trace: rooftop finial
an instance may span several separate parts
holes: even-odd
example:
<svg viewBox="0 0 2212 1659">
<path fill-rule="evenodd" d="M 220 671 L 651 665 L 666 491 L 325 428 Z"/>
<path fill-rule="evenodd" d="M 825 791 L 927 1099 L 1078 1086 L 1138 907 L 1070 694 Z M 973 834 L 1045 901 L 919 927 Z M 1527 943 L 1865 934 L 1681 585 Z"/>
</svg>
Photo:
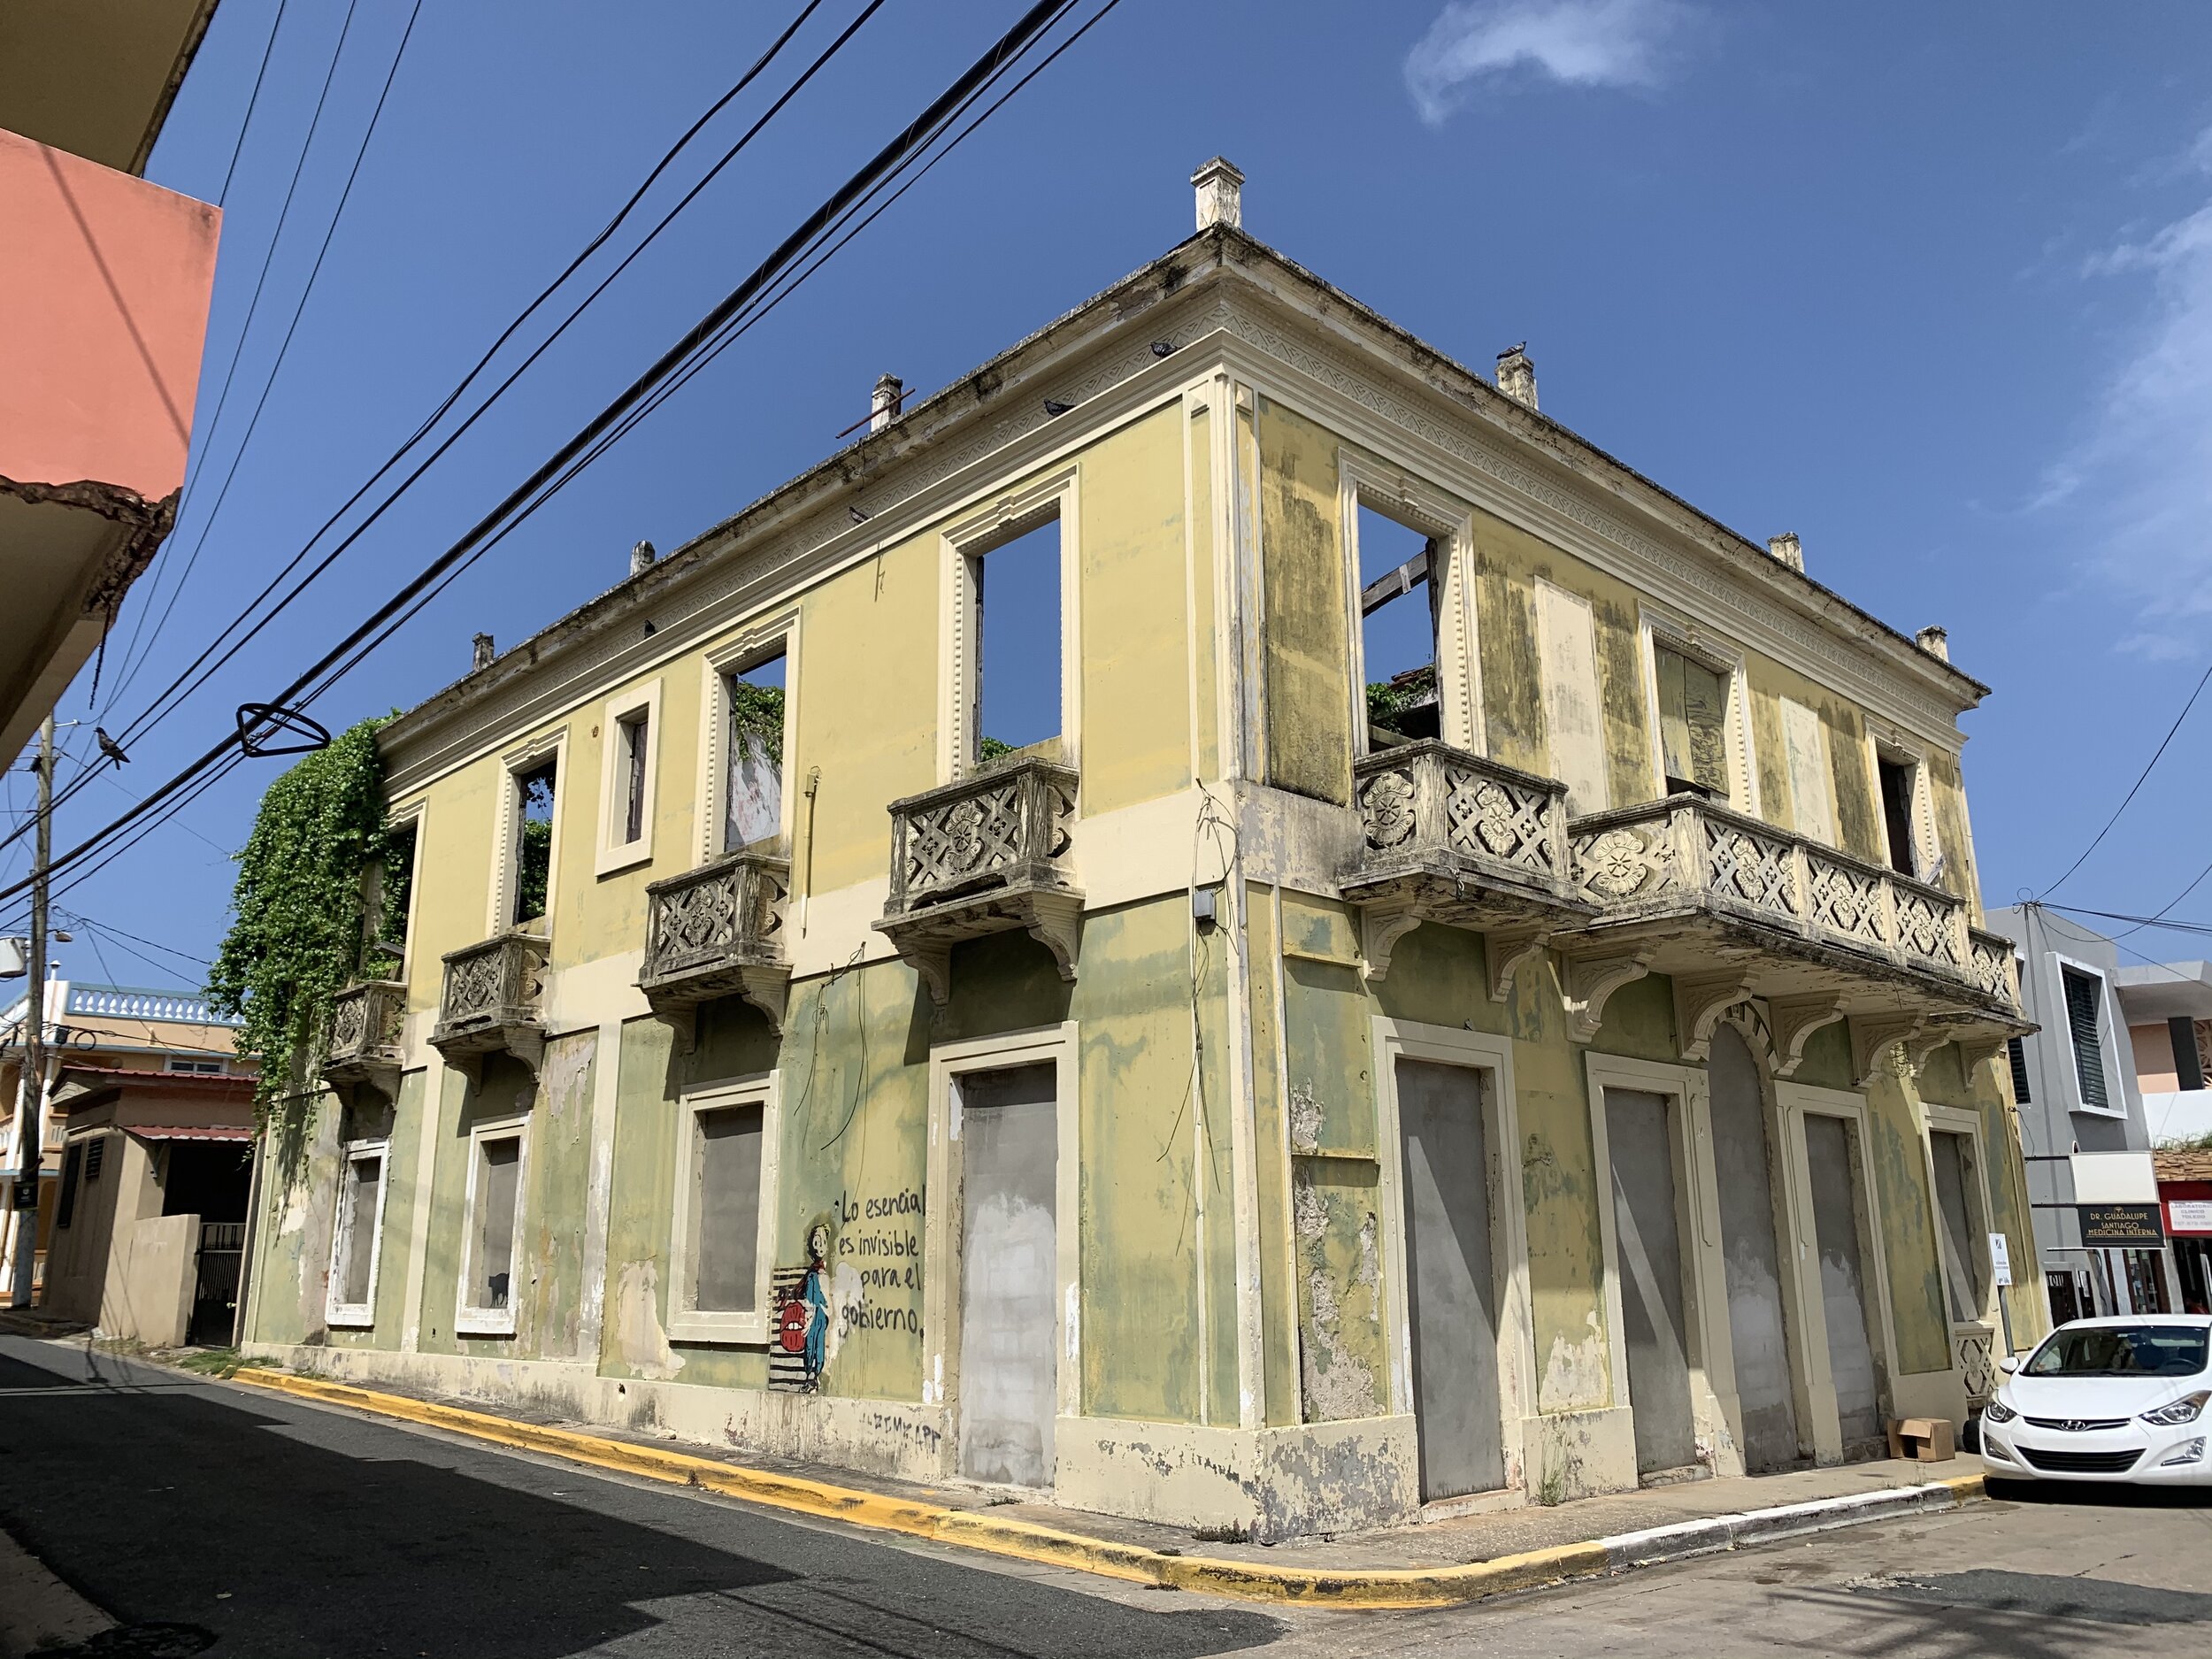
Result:
<svg viewBox="0 0 2212 1659">
<path fill-rule="evenodd" d="M 494 637 L 491 634 L 480 632 L 472 638 L 472 671 L 480 671 L 490 665 L 496 655 Z"/>
<path fill-rule="evenodd" d="M 1767 547 L 1771 557 L 1801 573 L 1805 569 L 1801 542 L 1798 534 L 1793 532 L 1786 532 L 1769 538 Z"/>
<path fill-rule="evenodd" d="M 872 390 L 869 426 L 871 433 L 881 431 L 900 416 L 903 395 L 903 382 L 897 377 L 887 373 L 879 377 Z"/>
<path fill-rule="evenodd" d="M 1502 393 L 1532 410 L 1538 410 L 1537 385 L 1532 360 L 1527 356 L 1525 342 L 1497 354 L 1496 385 Z"/>
<path fill-rule="evenodd" d="M 1246 175 L 1224 157 L 1217 157 L 1202 165 L 1191 177 L 1196 197 L 1196 226 L 1201 232 L 1217 224 L 1234 229 L 1241 229 L 1240 189 Z"/>
<path fill-rule="evenodd" d="M 656 561 L 657 557 L 655 546 L 649 540 L 641 540 L 634 544 L 631 551 L 630 561 L 630 573 L 634 577 L 650 567 Z"/>
</svg>

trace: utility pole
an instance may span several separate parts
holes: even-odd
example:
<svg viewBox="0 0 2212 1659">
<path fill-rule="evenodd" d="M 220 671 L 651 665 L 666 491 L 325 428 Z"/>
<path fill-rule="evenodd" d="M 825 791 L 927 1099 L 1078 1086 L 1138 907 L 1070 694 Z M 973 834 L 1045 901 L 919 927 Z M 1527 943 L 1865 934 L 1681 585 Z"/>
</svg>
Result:
<svg viewBox="0 0 2212 1659">
<path fill-rule="evenodd" d="M 18 1179 L 15 1186 L 15 1242 L 11 1305 L 19 1310 L 31 1306 L 37 1228 L 39 1172 L 42 1157 L 48 922 L 48 870 L 51 856 L 51 822 L 55 723 L 50 711 L 42 725 L 37 761 L 37 799 L 24 1063 L 18 1110 Z"/>
</svg>

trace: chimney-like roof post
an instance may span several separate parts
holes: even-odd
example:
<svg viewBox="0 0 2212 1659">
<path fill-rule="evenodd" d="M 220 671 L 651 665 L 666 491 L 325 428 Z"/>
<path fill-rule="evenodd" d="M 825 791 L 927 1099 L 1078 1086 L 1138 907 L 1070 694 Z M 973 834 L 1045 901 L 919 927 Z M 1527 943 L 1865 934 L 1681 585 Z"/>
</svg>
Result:
<svg viewBox="0 0 2212 1659">
<path fill-rule="evenodd" d="M 899 417 L 902 403 L 903 383 L 898 377 L 885 373 L 872 388 L 869 427 L 871 433 L 881 431 Z"/>
<path fill-rule="evenodd" d="M 1784 533 L 1769 538 L 1767 545 L 1770 555 L 1779 562 L 1801 573 L 1805 569 L 1801 538 L 1794 533 Z"/>
<path fill-rule="evenodd" d="M 657 554 L 654 544 L 649 540 L 641 540 L 633 546 L 630 557 L 630 574 L 634 577 L 649 568 L 657 561 Z"/>
<path fill-rule="evenodd" d="M 1939 624 L 1921 628 L 1915 635 L 1916 642 L 1924 649 L 1945 662 L 1949 662 L 1947 629 Z"/>
<path fill-rule="evenodd" d="M 1535 372 L 1524 342 L 1498 354 L 1496 368 L 1496 384 L 1500 392 L 1534 411 L 1539 408 Z"/>
<path fill-rule="evenodd" d="M 1215 157 L 1194 172 L 1191 180 L 1195 191 L 1196 228 L 1202 231 L 1218 224 L 1233 229 L 1241 228 L 1240 189 L 1246 175 L 1224 157 Z"/>
<path fill-rule="evenodd" d="M 472 672 L 481 670 L 491 664 L 496 656 L 494 637 L 491 634 L 480 632 L 472 638 Z"/>
</svg>

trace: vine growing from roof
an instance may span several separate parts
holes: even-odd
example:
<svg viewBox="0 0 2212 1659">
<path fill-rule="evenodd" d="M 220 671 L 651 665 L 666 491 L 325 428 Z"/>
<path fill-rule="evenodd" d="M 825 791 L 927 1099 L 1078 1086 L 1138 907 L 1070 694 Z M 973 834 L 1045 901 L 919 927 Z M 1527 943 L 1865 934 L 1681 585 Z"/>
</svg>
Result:
<svg viewBox="0 0 2212 1659">
<path fill-rule="evenodd" d="M 374 736 L 386 718 L 363 720 L 279 777 L 263 795 L 250 837 L 235 857 L 238 872 L 232 901 L 233 919 L 210 973 L 206 992 L 215 1010 L 240 1020 L 238 1049 L 259 1056 L 256 1103 L 258 1126 L 296 1137 L 311 1118 L 331 1005 L 338 992 L 369 969 L 371 956 L 388 953 L 365 926 L 366 872 L 390 859 L 377 935 L 389 935 L 389 910 L 396 900 L 404 916 L 406 860 L 392 856 L 401 841 L 387 826 L 383 772 Z"/>
</svg>

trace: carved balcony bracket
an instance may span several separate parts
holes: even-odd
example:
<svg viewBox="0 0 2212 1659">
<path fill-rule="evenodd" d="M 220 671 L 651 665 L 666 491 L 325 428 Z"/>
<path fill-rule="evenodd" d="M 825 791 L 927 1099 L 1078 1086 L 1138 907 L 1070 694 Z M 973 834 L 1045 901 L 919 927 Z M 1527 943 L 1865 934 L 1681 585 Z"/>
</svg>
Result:
<svg viewBox="0 0 2212 1659">
<path fill-rule="evenodd" d="M 1062 980 L 1073 982 L 1079 961 L 1084 895 L 1073 883 L 1070 856 L 1078 776 L 1074 770 L 1039 757 L 1027 758 L 891 804 L 894 863 L 886 914 L 872 926 L 917 972 L 937 1006 L 949 1001 L 951 991 L 950 957 L 955 945 L 1000 932 L 1024 930 L 1050 950 Z"/>
<path fill-rule="evenodd" d="M 395 980 L 373 980 L 347 986 L 334 1000 L 321 1073 L 325 1082 L 343 1088 L 360 1083 L 367 1083 L 388 1097 L 396 1096 L 403 1063 L 403 1034 L 406 987 Z"/>
<path fill-rule="evenodd" d="M 1793 1077 L 1804 1060 L 1808 1041 L 1816 1032 L 1845 1018 L 1845 1005 L 1841 997 L 1818 995 L 1773 999 L 1768 1005 L 1773 1043 L 1775 1077 L 1784 1079 Z"/>
<path fill-rule="evenodd" d="M 1605 1006 L 1612 994 L 1624 986 L 1646 976 L 1650 971 L 1650 952 L 1640 950 L 1613 954 L 1571 956 L 1565 962 L 1563 987 L 1569 1036 L 1577 1042 L 1592 1042 L 1601 1027 Z"/>
<path fill-rule="evenodd" d="M 670 1025 L 683 1053 L 695 1049 L 697 1010 L 705 1002 L 728 995 L 739 995 L 762 1013 L 779 1034 L 782 1033 L 790 973 L 781 946 L 782 907 L 788 892 L 789 862 L 780 857 L 741 851 L 648 886 L 648 941 L 638 984 L 656 1016 Z"/>
<path fill-rule="evenodd" d="M 1510 1002 L 1515 978 L 1523 965 L 1540 960 L 1551 942 L 1551 934 L 1545 929 L 1495 931 L 1485 936 L 1489 994 L 1494 1001 L 1502 1003 Z"/>
<path fill-rule="evenodd" d="M 1692 1064 L 1707 1063 L 1713 1030 L 1725 1012 L 1751 997 L 1755 978 L 1747 972 L 1736 971 L 1699 975 L 1677 974 L 1672 980 L 1678 1042 L 1682 1058 Z"/>
<path fill-rule="evenodd" d="M 490 1052 L 507 1051 L 535 1074 L 541 1066 L 545 1040 L 541 1005 L 549 941 L 541 936 L 511 932 L 445 955 L 439 1019 L 429 1036 L 430 1044 L 474 1083 L 480 1083 L 482 1056 Z"/>
<path fill-rule="evenodd" d="M 1365 972 L 1369 981 L 1379 982 L 1387 975 L 1392 950 L 1398 941 L 1426 920 L 1421 904 L 1409 897 L 1362 904 L 1359 912 Z"/>
<path fill-rule="evenodd" d="M 1902 1047 L 1923 1034 L 1928 1022 L 1920 1015 L 1896 1015 L 1854 1016 L 1850 1020 L 1855 1086 L 1862 1090 L 1870 1086 L 1881 1068 L 1886 1054 L 1896 1048 L 1899 1063 L 1909 1071 L 1915 1063 Z"/>
</svg>

